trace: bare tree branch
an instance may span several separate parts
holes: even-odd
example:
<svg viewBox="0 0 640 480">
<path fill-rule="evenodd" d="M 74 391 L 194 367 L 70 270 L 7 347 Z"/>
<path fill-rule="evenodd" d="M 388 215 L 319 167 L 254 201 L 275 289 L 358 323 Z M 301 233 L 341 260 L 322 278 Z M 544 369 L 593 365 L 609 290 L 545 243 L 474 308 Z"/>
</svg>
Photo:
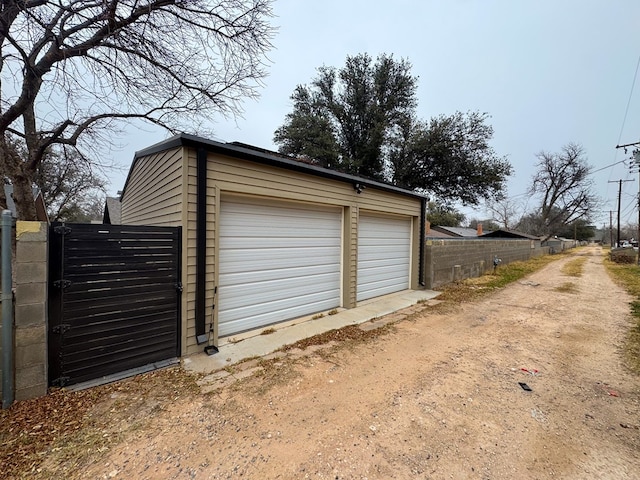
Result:
<svg viewBox="0 0 640 480">
<path fill-rule="evenodd" d="M 26 152 L 20 163 L 0 147 L 0 165 L 16 185 L 28 185 L 48 149 L 57 144 L 89 148 L 102 133 L 98 128 L 114 128 L 117 122 L 140 120 L 174 131 L 193 131 L 194 122 L 203 122 L 219 115 L 231 117 L 241 114 L 241 102 L 247 98 L 255 98 L 265 73 L 266 57 L 274 30 L 269 24 L 272 0 L 60 0 L 55 2 L 7 0 L 0 4 L 0 69 L 2 76 L 0 96 L 0 140 L 11 134 L 25 142 Z"/>
</svg>

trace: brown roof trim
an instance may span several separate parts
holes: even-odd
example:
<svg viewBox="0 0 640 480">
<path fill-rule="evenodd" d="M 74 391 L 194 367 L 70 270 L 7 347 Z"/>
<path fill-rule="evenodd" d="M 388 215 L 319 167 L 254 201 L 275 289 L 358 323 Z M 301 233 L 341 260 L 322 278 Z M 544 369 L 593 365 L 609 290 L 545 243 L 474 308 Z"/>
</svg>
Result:
<svg viewBox="0 0 640 480">
<path fill-rule="evenodd" d="M 202 148 L 210 152 L 290 170 L 352 184 L 358 183 L 364 186 L 419 199 L 425 199 L 425 195 L 412 191 L 403 189 L 390 184 L 354 175 L 348 174 L 298 161 L 267 150 L 247 146 L 237 143 L 223 143 L 188 134 L 182 133 L 135 153 L 132 164 L 120 197 L 122 199 L 135 163 L 140 158 L 175 148 L 182 147 L 188 147 L 198 149 Z"/>
</svg>

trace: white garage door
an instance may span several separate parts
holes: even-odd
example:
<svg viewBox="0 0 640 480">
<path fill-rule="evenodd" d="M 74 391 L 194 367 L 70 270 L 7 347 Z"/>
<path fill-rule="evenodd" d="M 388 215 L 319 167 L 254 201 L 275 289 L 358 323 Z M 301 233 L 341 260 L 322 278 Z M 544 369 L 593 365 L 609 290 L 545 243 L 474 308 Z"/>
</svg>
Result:
<svg viewBox="0 0 640 480">
<path fill-rule="evenodd" d="M 223 201 L 221 205 L 219 247 L 219 324 L 218 335 L 224 336 L 337 307 L 340 303 L 341 234 L 342 230 L 341 210 L 337 208 L 326 208 L 293 204 L 281 204 L 267 205 L 241 200 Z"/>
<path fill-rule="evenodd" d="M 358 225 L 358 255 L 357 278 L 357 301 L 360 301 L 409 288 L 410 267 L 411 229 L 410 219 L 372 216 L 360 214 Z"/>
</svg>

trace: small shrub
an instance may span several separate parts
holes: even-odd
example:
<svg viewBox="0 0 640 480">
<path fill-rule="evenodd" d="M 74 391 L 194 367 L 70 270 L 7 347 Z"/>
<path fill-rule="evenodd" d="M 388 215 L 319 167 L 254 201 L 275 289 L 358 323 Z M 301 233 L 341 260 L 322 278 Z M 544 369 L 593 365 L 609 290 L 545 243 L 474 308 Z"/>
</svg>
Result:
<svg viewBox="0 0 640 480">
<path fill-rule="evenodd" d="M 610 257 L 611 261 L 621 264 L 636 264 L 636 255 L 634 250 L 630 249 L 623 249 L 621 250 L 612 250 L 610 253 Z"/>
</svg>

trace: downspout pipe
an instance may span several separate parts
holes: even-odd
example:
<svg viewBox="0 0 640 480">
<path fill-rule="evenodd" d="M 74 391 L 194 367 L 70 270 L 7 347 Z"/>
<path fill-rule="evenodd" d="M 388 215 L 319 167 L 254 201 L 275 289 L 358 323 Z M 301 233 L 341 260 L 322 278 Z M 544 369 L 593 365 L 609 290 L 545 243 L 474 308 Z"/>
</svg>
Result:
<svg viewBox="0 0 640 480">
<path fill-rule="evenodd" d="M 203 148 L 198 148 L 197 153 L 197 179 L 196 202 L 196 293 L 195 320 L 196 340 L 198 345 L 207 343 L 209 339 L 206 330 L 206 306 L 205 302 L 206 270 L 206 239 L 207 199 L 207 160 L 208 156 L 207 151 Z"/>
<path fill-rule="evenodd" d="M 2 215 L 2 230 L 1 234 L 2 256 L 1 260 L 2 270 L 1 274 L 2 284 L 2 409 L 8 409 L 15 399 L 14 384 L 13 339 L 14 338 L 13 319 L 12 271 L 12 262 L 11 258 L 12 248 L 11 236 L 13 221 L 11 210 L 3 210 Z"/>
<path fill-rule="evenodd" d="M 427 199 L 423 198 L 421 202 L 421 211 L 420 228 L 419 251 L 419 265 L 418 269 L 419 283 L 420 286 L 424 287 L 426 286 L 425 273 L 425 241 L 426 219 L 426 213 Z"/>
</svg>

